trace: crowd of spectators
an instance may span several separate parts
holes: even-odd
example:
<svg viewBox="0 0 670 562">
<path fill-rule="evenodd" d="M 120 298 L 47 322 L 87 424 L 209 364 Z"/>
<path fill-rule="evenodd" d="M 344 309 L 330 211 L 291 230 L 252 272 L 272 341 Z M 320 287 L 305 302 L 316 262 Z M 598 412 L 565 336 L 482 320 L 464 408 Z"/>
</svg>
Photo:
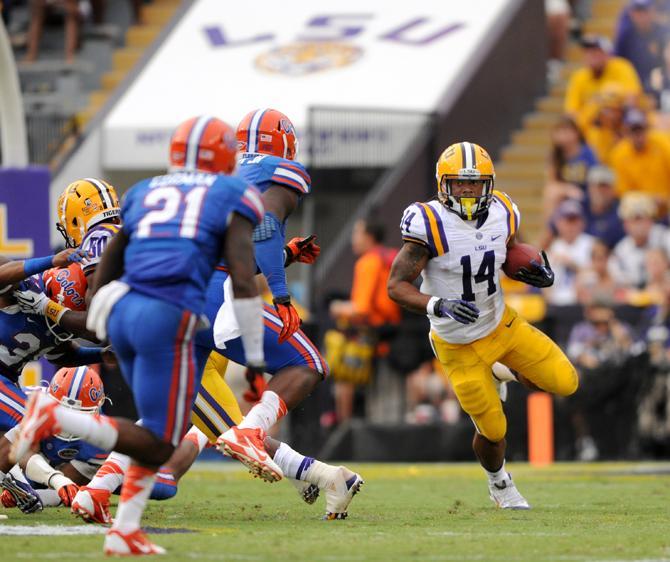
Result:
<svg viewBox="0 0 670 562">
<path fill-rule="evenodd" d="M 107 0 L 1 0 L 0 5 L 3 20 L 10 30 L 12 43 L 17 52 L 23 53 L 22 62 L 28 64 L 38 61 L 45 28 L 63 29 L 64 44 L 63 59 L 65 63 L 72 64 L 82 43 L 82 31 L 85 26 L 89 26 L 99 34 L 110 35 L 110 29 L 105 26 L 107 6 Z M 142 24 L 142 6 L 150 0 L 130 0 L 130 5 L 133 23 Z M 27 11 L 28 17 L 19 21 L 14 16 L 21 10 Z"/>
<path fill-rule="evenodd" d="M 599 457 L 599 441 L 592 433 L 589 412 L 602 412 L 609 400 L 619 411 L 634 410 L 631 423 L 637 426 L 639 439 L 653 434 L 656 443 L 670 444 L 670 335 L 666 312 L 670 298 L 670 232 L 669 225 L 670 184 L 670 3 L 666 0 L 629 0 L 619 17 L 613 43 L 606 37 L 586 34 L 579 37 L 583 63 L 568 78 L 562 114 L 551 131 L 551 143 L 543 201 L 547 228 L 540 240 L 556 273 L 556 285 L 544 291 L 545 302 L 560 318 L 562 310 L 580 310 L 581 321 L 576 322 L 563 345 L 582 375 L 582 397 L 571 400 L 569 417 L 574 431 L 576 457 L 589 461 Z M 562 57 L 564 50 L 551 52 L 553 57 Z M 552 13 L 547 12 L 551 35 Z M 654 384 L 643 384 L 651 376 Z"/>
</svg>

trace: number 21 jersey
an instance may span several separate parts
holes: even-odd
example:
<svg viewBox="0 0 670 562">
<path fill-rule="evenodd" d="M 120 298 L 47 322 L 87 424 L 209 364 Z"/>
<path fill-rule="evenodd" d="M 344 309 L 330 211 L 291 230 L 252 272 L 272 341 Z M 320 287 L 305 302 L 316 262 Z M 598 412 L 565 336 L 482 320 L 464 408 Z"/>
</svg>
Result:
<svg viewBox="0 0 670 562">
<path fill-rule="evenodd" d="M 199 172 L 183 171 L 143 180 L 128 191 L 122 205 L 123 230 L 130 240 L 125 252 L 123 280 L 138 292 L 164 300 L 197 313 L 201 312 L 204 305 L 206 286 L 221 255 L 224 237 L 232 213 L 239 213 L 256 226 L 265 213 L 260 194 L 256 188 L 240 178 Z"/>
<path fill-rule="evenodd" d="M 477 229 L 477 221 L 466 221 L 455 213 L 448 210 L 438 201 L 412 204 L 405 210 L 401 224 L 402 240 L 423 245 L 429 249 L 431 258 L 422 273 L 421 292 L 434 296 L 451 299 L 460 299 L 475 303 L 480 311 L 479 319 L 472 324 L 462 324 L 448 317 L 440 318 L 429 316 L 432 330 L 443 340 L 450 343 L 466 344 L 486 336 L 500 323 L 505 307 L 499 279 L 500 270 L 506 258 L 506 245 L 518 229 L 520 217 L 517 207 L 505 193 L 495 191 L 486 218 Z"/>
</svg>

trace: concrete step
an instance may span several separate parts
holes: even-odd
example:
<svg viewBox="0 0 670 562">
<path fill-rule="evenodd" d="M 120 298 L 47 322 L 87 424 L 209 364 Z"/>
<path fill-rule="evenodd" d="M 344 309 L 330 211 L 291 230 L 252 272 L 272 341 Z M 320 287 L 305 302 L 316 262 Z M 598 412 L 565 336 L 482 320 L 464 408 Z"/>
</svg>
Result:
<svg viewBox="0 0 670 562">
<path fill-rule="evenodd" d="M 179 4 L 177 3 L 165 2 L 155 3 L 156 4 L 147 5 L 142 8 L 142 16 L 147 25 L 156 26 L 163 26 L 169 22 L 174 14 Z"/>
<path fill-rule="evenodd" d="M 112 91 L 117 88 L 120 83 L 122 82 L 126 75 L 126 72 L 116 71 L 105 72 L 101 78 L 101 89 L 107 91 Z"/>
<path fill-rule="evenodd" d="M 124 47 L 126 48 L 119 49 L 113 53 L 113 62 L 112 67 L 114 72 L 115 71 L 126 73 L 130 71 L 142 56 L 143 50 L 144 49 L 138 48 Z"/>
<path fill-rule="evenodd" d="M 547 153 L 551 145 L 551 140 L 549 135 L 545 130 L 539 129 L 522 129 L 512 133 L 512 137 L 511 140 L 514 145 L 529 147 L 542 147 Z"/>
<path fill-rule="evenodd" d="M 523 124 L 524 128 L 528 129 L 543 130 L 548 132 L 554 126 L 557 121 L 557 116 L 553 114 L 541 112 L 534 112 L 527 115 L 523 118 Z"/>
<path fill-rule="evenodd" d="M 539 99 L 536 104 L 536 109 L 539 111 L 556 114 L 559 113 L 563 114 L 563 108 L 564 100 L 563 96 L 558 95 L 556 96 L 547 96 Z"/>
<path fill-rule="evenodd" d="M 618 17 L 614 17 L 607 17 L 592 19 L 584 23 L 582 30 L 583 34 L 593 34 L 602 35 L 611 39 L 613 39 L 616 31 Z"/>
<path fill-rule="evenodd" d="M 511 180 L 509 179 L 504 179 L 498 180 L 496 177 L 495 189 L 507 193 L 515 199 L 518 197 L 522 197 L 526 198 L 531 197 L 540 197 L 542 193 L 544 185 L 544 181 L 538 183 L 536 180 L 520 179 Z"/>
<path fill-rule="evenodd" d="M 161 27 L 157 25 L 142 25 L 144 26 L 134 25 L 129 28 L 126 34 L 126 46 L 133 48 L 146 48 L 154 41 L 161 31 Z"/>
<path fill-rule="evenodd" d="M 545 173 L 544 166 L 527 166 L 516 164 L 501 164 L 496 170 L 496 178 L 502 180 L 511 182 L 521 180 L 537 181 L 543 185 L 545 180 Z"/>
<path fill-rule="evenodd" d="M 506 164 L 521 163 L 529 165 L 538 164 L 543 165 L 547 158 L 547 151 L 545 147 L 530 146 L 517 144 L 513 144 L 503 148 L 501 155 L 501 164 Z"/>
</svg>

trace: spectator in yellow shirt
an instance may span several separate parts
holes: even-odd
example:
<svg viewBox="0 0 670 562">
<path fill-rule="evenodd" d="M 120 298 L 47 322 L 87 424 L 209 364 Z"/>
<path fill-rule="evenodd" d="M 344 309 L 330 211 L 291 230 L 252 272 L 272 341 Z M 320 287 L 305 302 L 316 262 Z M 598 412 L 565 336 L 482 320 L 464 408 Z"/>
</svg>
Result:
<svg viewBox="0 0 670 562">
<path fill-rule="evenodd" d="M 610 84 L 605 86 L 594 102 L 589 103 L 589 110 L 584 110 L 585 115 L 588 119 L 587 123 L 579 124 L 584 134 L 586 141 L 595 153 L 599 163 L 609 164 L 610 154 L 615 145 L 623 138 L 623 122 L 625 98 L 624 93 L 619 85 Z"/>
<path fill-rule="evenodd" d="M 567 89 L 564 107 L 566 113 L 571 114 L 580 124 L 584 121 L 580 116 L 581 112 L 587 107 L 589 102 L 608 84 L 612 83 L 619 84 L 627 97 L 634 97 L 642 93 L 642 88 L 636 70 L 630 62 L 623 58 L 611 56 L 611 45 L 608 39 L 598 36 L 587 35 L 582 38 L 581 45 L 583 49 L 585 66 L 575 71 L 570 78 Z"/>
<path fill-rule="evenodd" d="M 626 136 L 613 148 L 610 159 L 616 175 L 616 189 L 619 196 L 632 191 L 642 192 L 654 197 L 662 212 L 667 209 L 670 196 L 670 141 L 663 133 L 649 129 L 648 121 L 644 113 L 636 108 L 630 108 L 624 118 Z"/>
</svg>

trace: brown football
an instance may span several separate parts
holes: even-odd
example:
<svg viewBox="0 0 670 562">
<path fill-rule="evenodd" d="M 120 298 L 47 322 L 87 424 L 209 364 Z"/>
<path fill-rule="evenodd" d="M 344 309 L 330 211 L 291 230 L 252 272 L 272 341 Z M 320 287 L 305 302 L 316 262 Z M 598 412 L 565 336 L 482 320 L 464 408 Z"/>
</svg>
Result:
<svg viewBox="0 0 670 562">
<path fill-rule="evenodd" d="M 514 278 L 519 269 L 523 268 L 532 269 L 531 260 L 541 265 L 542 259 L 540 251 L 531 245 L 523 243 L 516 243 L 512 248 L 507 251 L 506 260 L 501 268 L 508 277 Z"/>
</svg>

